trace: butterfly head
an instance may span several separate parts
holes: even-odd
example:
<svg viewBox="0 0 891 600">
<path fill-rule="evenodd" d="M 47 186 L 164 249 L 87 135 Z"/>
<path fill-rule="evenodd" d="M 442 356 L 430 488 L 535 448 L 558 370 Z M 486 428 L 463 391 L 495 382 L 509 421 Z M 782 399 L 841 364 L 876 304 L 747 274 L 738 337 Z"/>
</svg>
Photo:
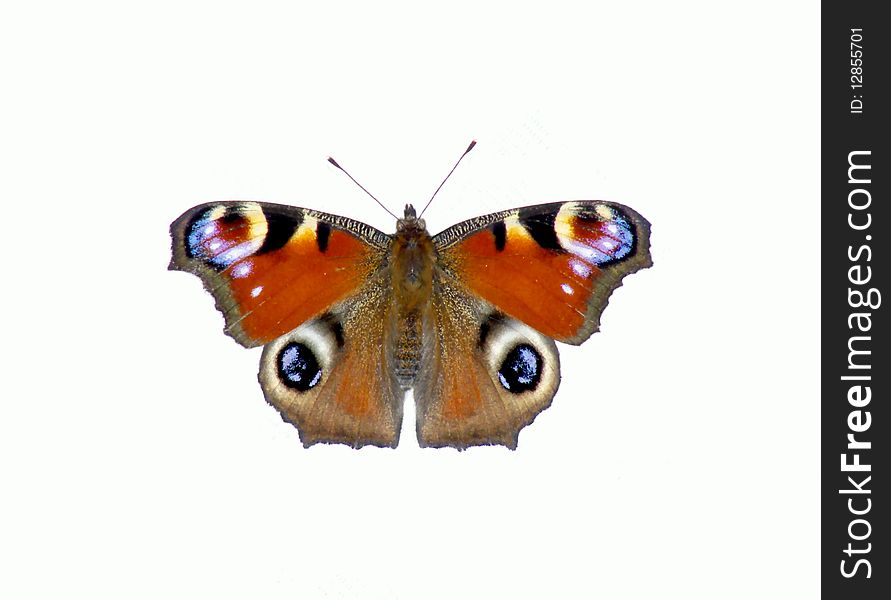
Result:
<svg viewBox="0 0 891 600">
<path fill-rule="evenodd" d="M 406 204 L 404 211 L 404 217 L 397 220 L 397 232 L 422 231 L 426 231 L 426 225 L 424 220 L 418 218 L 415 208 L 410 204 Z"/>
</svg>

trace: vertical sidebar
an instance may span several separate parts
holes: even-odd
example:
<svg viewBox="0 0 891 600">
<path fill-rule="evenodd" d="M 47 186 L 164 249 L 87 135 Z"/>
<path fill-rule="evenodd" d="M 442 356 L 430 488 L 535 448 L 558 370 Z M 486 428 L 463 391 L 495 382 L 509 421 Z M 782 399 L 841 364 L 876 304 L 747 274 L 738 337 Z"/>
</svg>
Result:
<svg viewBox="0 0 891 600">
<path fill-rule="evenodd" d="M 888 53 L 891 23 L 879 13 L 880 3 L 822 2 L 821 63 L 821 211 L 822 278 L 821 423 L 822 430 L 821 533 L 822 590 L 824 598 L 870 599 L 891 598 L 891 535 L 888 531 L 891 499 L 888 494 L 891 435 L 891 359 L 887 351 L 890 333 L 887 303 L 891 303 L 889 245 L 891 236 L 889 132 L 886 115 L 891 108 L 888 86 L 891 64 Z"/>
</svg>

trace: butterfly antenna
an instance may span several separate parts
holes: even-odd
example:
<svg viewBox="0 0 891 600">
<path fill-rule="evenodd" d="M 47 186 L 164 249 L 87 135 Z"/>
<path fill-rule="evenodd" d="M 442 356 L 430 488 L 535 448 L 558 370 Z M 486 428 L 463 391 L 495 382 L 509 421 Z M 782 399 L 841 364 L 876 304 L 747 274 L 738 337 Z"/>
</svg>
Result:
<svg viewBox="0 0 891 600">
<path fill-rule="evenodd" d="M 451 175 L 455 170 L 460 163 L 463 158 L 473 149 L 476 144 L 476 140 L 473 140 L 455 164 L 442 182 L 436 190 L 433 195 L 424 207 L 417 219 L 420 219 L 435 197 L 440 190 Z"/>
<path fill-rule="evenodd" d="M 393 213 L 382 203 L 353 177 L 331 157 L 328 157 L 328 161 L 334 166 L 339 169 L 343 172 L 359 187 L 367 194 L 376 202 L 388 213 L 396 219 L 397 219 L 398 221 L 399 217 Z"/>
</svg>

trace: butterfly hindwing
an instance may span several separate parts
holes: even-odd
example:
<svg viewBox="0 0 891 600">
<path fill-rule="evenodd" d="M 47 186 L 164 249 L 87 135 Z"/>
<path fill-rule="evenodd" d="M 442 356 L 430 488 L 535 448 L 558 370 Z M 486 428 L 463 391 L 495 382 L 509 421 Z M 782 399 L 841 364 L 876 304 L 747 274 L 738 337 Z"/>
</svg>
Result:
<svg viewBox="0 0 891 600">
<path fill-rule="evenodd" d="M 460 223 L 434 237 L 443 269 L 502 312 L 561 342 L 580 344 L 598 329 L 600 316 L 613 290 L 620 285 L 623 277 L 652 264 L 649 252 L 649 223 L 634 210 L 619 204 L 600 201 L 578 201 L 538 205 L 497 213 Z"/>
<path fill-rule="evenodd" d="M 365 224 L 341 217 L 295 207 L 255 202 L 226 202 L 196 206 L 186 212 L 171 225 L 174 255 L 169 268 L 190 272 L 200 277 L 215 298 L 218 309 L 225 315 L 227 333 L 247 348 L 264 344 L 292 330 L 306 321 L 321 314 L 356 291 L 380 265 L 382 256 L 389 242 L 388 236 Z"/>
<path fill-rule="evenodd" d="M 519 431 L 533 420 L 538 413 L 550 405 L 560 381 L 559 360 L 554 341 L 522 323 L 499 313 L 488 303 L 468 294 L 460 284 L 444 276 L 438 283 L 439 288 L 433 299 L 432 321 L 414 390 L 417 413 L 417 435 L 421 446 L 465 448 L 469 446 L 498 444 L 513 448 L 517 445 Z"/>
<path fill-rule="evenodd" d="M 370 445 L 395 447 L 398 442 L 402 419 L 404 393 L 396 377 L 392 358 L 386 350 L 391 332 L 387 327 L 390 305 L 384 292 L 386 277 L 376 275 L 353 296 L 336 306 L 332 312 L 311 320 L 265 346 L 262 356 L 259 378 L 266 400 L 278 409 L 284 419 L 297 427 L 302 441 L 306 446 L 319 442 L 342 443 L 355 447 Z"/>
</svg>

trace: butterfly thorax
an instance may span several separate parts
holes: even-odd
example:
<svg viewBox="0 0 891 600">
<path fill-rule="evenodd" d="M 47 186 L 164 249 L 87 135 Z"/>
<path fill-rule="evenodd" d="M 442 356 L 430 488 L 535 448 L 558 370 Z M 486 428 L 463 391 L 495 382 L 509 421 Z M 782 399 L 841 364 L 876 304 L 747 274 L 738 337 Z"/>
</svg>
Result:
<svg viewBox="0 0 891 600">
<path fill-rule="evenodd" d="M 390 248 L 390 275 L 393 291 L 395 325 L 398 340 L 395 351 L 398 377 L 405 387 L 409 387 L 417 372 L 422 344 L 422 329 L 425 316 L 430 311 L 433 291 L 433 278 L 436 255 L 433 239 L 426 229 L 425 222 L 417 218 L 413 207 L 407 204 L 404 218 L 397 221 L 397 233 L 392 237 Z"/>
<path fill-rule="evenodd" d="M 435 260 L 435 251 L 432 238 L 426 229 L 425 222 L 421 219 L 416 218 L 412 205 L 406 205 L 405 218 L 397 221 L 397 231 L 392 239 L 390 268 L 398 313 L 403 316 L 428 306 L 432 293 L 432 285 Z"/>
</svg>

